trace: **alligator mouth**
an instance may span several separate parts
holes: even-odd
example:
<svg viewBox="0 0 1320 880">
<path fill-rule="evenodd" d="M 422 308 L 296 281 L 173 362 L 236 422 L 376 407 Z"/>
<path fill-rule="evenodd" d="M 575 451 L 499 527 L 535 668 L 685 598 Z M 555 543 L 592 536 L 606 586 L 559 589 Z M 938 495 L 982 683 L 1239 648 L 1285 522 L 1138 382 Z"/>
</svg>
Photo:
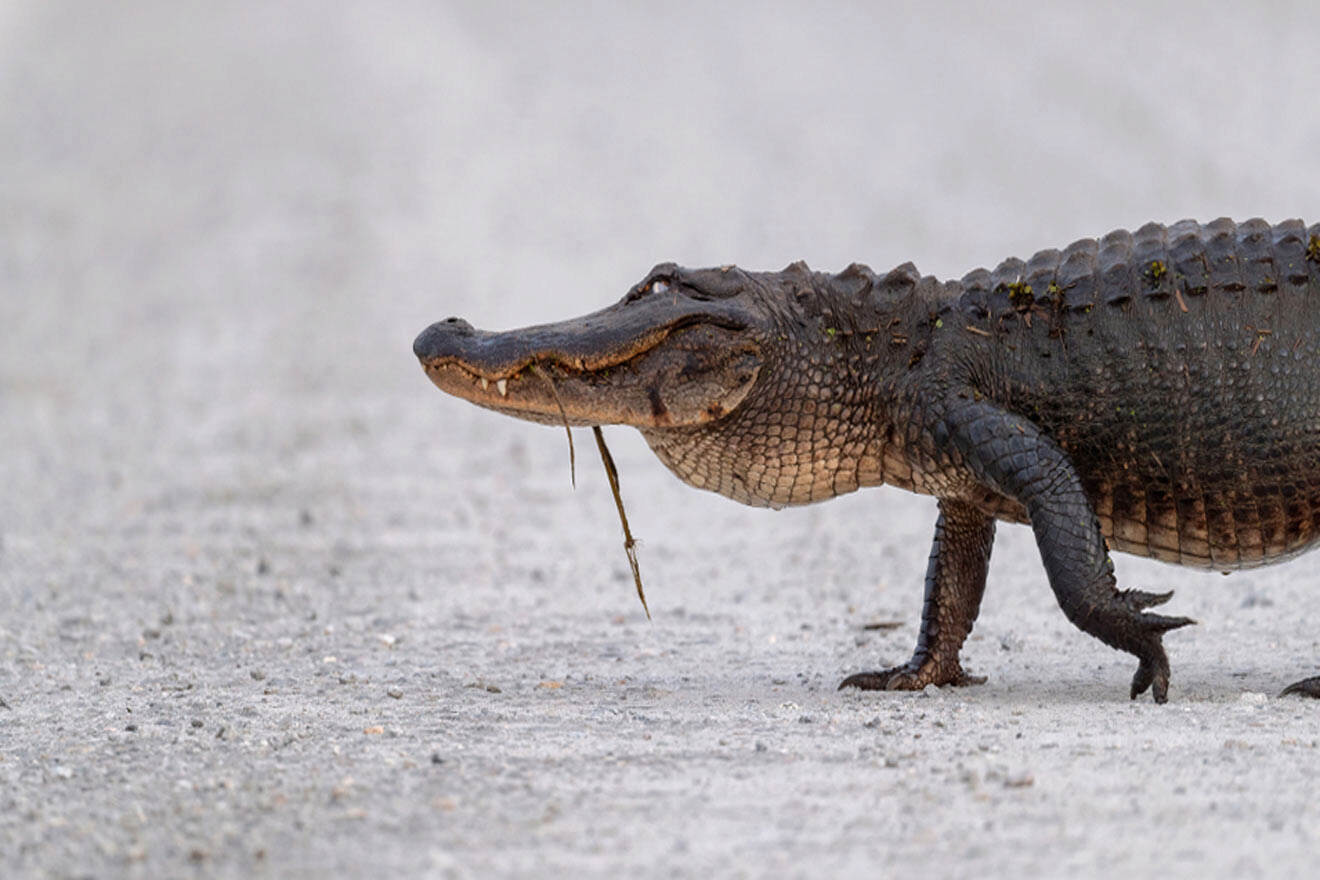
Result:
<svg viewBox="0 0 1320 880">
<path fill-rule="evenodd" d="M 754 383 L 761 365 L 759 347 L 748 337 L 746 325 L 734 315 L 690 312 L 659 323 L 636 307 L 624 315 L 617 306 L 573 320 L 500 333 L 480 332 L 461 319 L 451 318 L 428 327 L 414 342 L 414 351 L 431 381 L 443 391 L 502 413 L 540 423 L 579 426 L 626 424 L 642 427 L 669 427 L 698 424 L 721 418 L 742 401 Z"/>
</svg>

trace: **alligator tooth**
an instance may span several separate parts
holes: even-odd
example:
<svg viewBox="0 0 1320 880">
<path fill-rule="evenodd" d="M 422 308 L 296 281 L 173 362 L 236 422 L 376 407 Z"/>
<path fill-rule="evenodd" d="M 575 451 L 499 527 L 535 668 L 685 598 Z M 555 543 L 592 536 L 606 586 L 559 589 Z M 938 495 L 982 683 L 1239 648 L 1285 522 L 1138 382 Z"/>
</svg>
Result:
<svg viewBox="0 0 1320 880">
<path fill-rule="evenodd" d="M 501 396 L 507 396 L 507 380 L 503 379 L 499 379 L 496 384 L 497 389 Z"/>
<path fill-rule="evenodd" d="M 488 389 L 489 384 L 487 379 L 481 376 L 480 381 L 480 385 L 483 391 Z"/>
</svg>

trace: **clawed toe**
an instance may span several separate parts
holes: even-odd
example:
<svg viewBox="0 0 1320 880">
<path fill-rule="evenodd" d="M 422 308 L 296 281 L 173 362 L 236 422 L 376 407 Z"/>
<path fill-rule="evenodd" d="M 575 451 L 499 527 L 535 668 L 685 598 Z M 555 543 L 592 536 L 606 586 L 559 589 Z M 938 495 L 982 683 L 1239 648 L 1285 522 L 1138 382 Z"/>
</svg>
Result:
<svg viewBox="0 0 1320 880">
<path fill-rule="evenodd" d="M 1152 695 L 1155 703 L 1160 704 L 1166 703 L 1170 671 L 1167 656 L 1157 638 L 1154 651 L 1141 659 L 1131 684 L 1130 699 L 1134 700 L 1148 689 L 1152 689 Z"/>
<path fill-rule="evenodd" d="M 1160 593 L 1153 593 L 1135 589 L 1122 592 L 1134 609 L 1143 609 L 1158 606 L 1164 604 L 1170 600 L 1174 594 L 1173 590 Z"/>
<path fill-rule="evenodd" d="M 862 690 L 920 690 L 931 684 L 938 686 L 968 686 L 986 683 L 986 677 L 966 674 L 959 665 L 953 669 L 937 667 L 932 664 L 918 665 L 911 663 L 881 671 L 860 673 L 849 676 L 840 683 L 839 690 L 849 687 L 855 687 Z"/>
<path fill-rule="evenodd" d="M 853 687 L 863 690 L 886 690 L 888 683 L 892 676 L 890 671 L 882 672 L 865 672 L 852 675 L 844 679 L 838 686 L 838 691 L 849 687 Z"/>
<path fill-rule="evenodd" d="M 1290 685 L 1281 692 L 1279 696 L 1281 697 L 1295 694 L 1320 699 L 1320 676 L 1316 676 L 1299 681 Z"/>
</svg>

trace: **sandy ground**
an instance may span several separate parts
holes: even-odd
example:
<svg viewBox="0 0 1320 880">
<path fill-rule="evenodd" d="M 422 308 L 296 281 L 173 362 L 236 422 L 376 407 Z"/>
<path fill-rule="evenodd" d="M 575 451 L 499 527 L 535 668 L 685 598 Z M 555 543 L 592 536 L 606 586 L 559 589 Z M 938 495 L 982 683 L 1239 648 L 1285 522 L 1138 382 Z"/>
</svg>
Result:
<svg viewBox="0 0 1320 880">
<path fill-rule="evenodd" d="M 1320 23 L 1307 3 L 1271 3 L 1206 18 L 1198 4 L 1062 11 L 1049 17 L 907 6 L 698 6 L 362 4 L 28 4 L 0 9 L 0 876 L 10 877 L 721 876 L 1300 876 L 1320 846 L 1320 704 L 1272 696 L 1320 663 L 1315 558 L 1228 579 L 1120 558 L 1125 583 L 1178 590 L 1172 609 L 1202 622 L 1169 638 L 1175 678 L 1167 707 L 1125 699 L 1132 662 L 1072 629 L 1054 604 L 1026 530 L 1001 528 L 985 609 L 964 656 L 986 686 L 894 696 L 834 692 L 844 674 L 906 659 L 914 642 L 934 504 L 887 489 L 782 513 L 747 509 L 679 485 L 627 429 L 611 431 L 655 620 L 648 624 L 632 592 L 608 488 L 582 434 L 578 490 L 570 490 L 562 432 L 518 423 L 443 397 L 426 382 L 409 351 L 417 330 L 452 313 L 491 328 L 555 319 L 613 302 L 655 262 L 891 266 L 908 259 L 941 276 L 1151 219 L 1318 216 L 1320 131 L 1314 91 Z"/>
</svg>

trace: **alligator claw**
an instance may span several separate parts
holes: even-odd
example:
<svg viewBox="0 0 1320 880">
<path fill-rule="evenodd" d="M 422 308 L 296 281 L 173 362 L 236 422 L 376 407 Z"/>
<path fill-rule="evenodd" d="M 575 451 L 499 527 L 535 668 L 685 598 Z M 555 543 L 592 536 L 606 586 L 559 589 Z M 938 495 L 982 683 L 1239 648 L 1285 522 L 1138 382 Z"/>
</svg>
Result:
<svg viewBox="0 0 1320 880">
<path fill-rule="evenodd" d="M 1320 676 L 1316 676 L 1299 681 L 1292 684 L 1285 688 L 1279 695 L 1281 697 L 1294 694 L 1320 699 Z"/>
<path fill-rule="evenodd" d="M 1161 593 L 1152 593 L 1140 590 L 1127 590 L 1122 593 L 1127 599 L 1132 607 L 1136 609 L 1145 609 L 1161 605 L 1169 601 L 1174 594 L 1174 590 Z"/>
<path fill-rule="evenodd" d="M 1170 668 L 1167 656 L 1161 644 L 1157 644 L 1152 652 L 1140 659 L 1139 666 L 1131 682 L 1130 699 L 1134 700 L 1148 689 L 1153 688 L 1153 699 L 1158 705 L 1167 702 Z"/>
<path fill-rule="evenodd" d="M 986 677 L 966 674 L 959 665 L 952 668 L 938 666 L 932 663 L 922 664 L 910 663 L 880 671 L 857 673 L 843 680 L 837 688 L 855 687 L 861 690 L 905 690 L 909 691 L 920 690 L 931 684 L 938 686 L 966 686 L 986 683 Z"/>
</svg>

